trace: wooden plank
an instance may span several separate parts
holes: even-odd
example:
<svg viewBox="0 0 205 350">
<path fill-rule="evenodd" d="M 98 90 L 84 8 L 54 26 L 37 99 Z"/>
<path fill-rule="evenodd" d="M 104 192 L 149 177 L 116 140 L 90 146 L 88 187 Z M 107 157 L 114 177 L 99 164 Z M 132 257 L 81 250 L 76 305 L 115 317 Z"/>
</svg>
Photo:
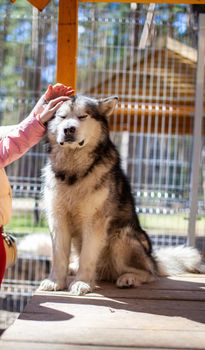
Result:
<svg viewBox="0 0 205 350">
<path fill-rule="evenodd" d="M 196 49 L 191 47 L 176 40 L 170 37 L 167 37 L 166 47 L 170 50 L 189 60 L 196 63 L 197 61 L 197 51 Z"/>
<path fill-rule="evenodd" d="M 30 343 L 29 349 L 32 349 L 32 342 L 37 343 L 47 343 L 49 348 L 51 344 L 59 344 L 59 350 L 63 344 L 86 345 L 84 346 L 130 347 L 161 348 L 186 349 L 204 349 L 205 339 L 205 311 L 201 309 L 202 304 L 193 302 L 165 302 L 161 300 L 146 301 L 125 299 L 121 300 L 108 298 L 96 299 L 90 296 L 77 298 L 68 296 L 66 297 L 57 296 L 53 297 L 49 295 L 36 295 L 20 317 L 3 335 L 2 341 L 17 342 L 22 341 Z M 49 337 L 44 336 L 49 333 Z"/>
<path fill-rule="evenodd" d="M 146 300 L 167 300 L 200 301 L 205 301 L 205 274 L 192 274 L 188 273 L 183 275 L 170 277 L 166 278 L 160 278 L 152 283 L 144 284 L 137 288 L 125 289 L 120 289 L 115 286 L 115 284 L 103 282 L 96 285 L 94 292 L 89 294 L 88 297 L 95 298 L 118 298 Z M 49 292 L 38 292 L 37 290 L 36 294 L 41 296 L 45 295 L 53 298 L 64 297 L 69 297 L 67 291 Z M 87 297 L 79 297 L 80 299 L 87 298 Z"/>
<path fill-rule="evenodd" d="M 57 73 L 56 78 L 57 82 L 60 82 L 71 86 L 76 90 L 76 82 L 77 50 L 77 43 L 78 21 L 78 0 L 60 0 L 59 3 L 58 33 L 57 56 Z"/>
<path fill-rule="evenodd" d="M 189 134 L 193 135 L 193 117 L 187 116 L 188 115 L 172 114 L 168 115 L 168 113 L 157 111 L 155 114 L 145 110 L 127 110 L 127 113 L 123 112 L 123 115 L 119 109 L 118 109 L 115 115 L 110 116 L 109 120 L 110 130 L 118 131 L 122 131 L 124 130 L 132 132 L 140 132 L 147 133 L 145 132 L 154 133 L 173 134 L 181 135 Z M 205 136 L 205 125 L 203 129 L 203 133 Z M 142 131 L 142 124 L 144 129 Z M 157 119 L 157 124 L 155 123 Z M 161 128 L 163 124 L 163 129 Z M 143 125 L 142 123 L 143 118 Z"/>
<path fill-rule="evenodd" d="M 73 306 L 78 305 L 86 306 L 90 305 L 99 306 L 105 306 L 110 308 L 111 312 L 115 309 L 140 312 L 153 313 L 160 311 L 160 314 L 171 315 L 179 316 L 186 315 L 186 318 L 190 316 L 191 312 L 196 312 L 195 317 L 198 321 L 201 320 L 205 321 L 205 307 L 204 298 L 200 300 L 195 299 L 186 300 L 186 296 L 183 298 L 177 298 L 173 290 L 169 295 L 173 297 L 166 300 L 159 298 L 158 299 L 159 291 L 149 289 L 149 297 L 146 290 L 142 291 L 145 292 L 145 297 L 135 289 L 135 293 L 130 293 L 130 291 L 134 291 L 134 289 L 130 289 L 129 291 L 121 290 L 113 288 L 113 290 L 109 290 L 107 290 L 102 294 L 92 293 L 88 295 L 78 297 L 70 296 L 67 291 L 63 295 L 57 292 L 55 293 L 50 292 L 48 293 L 36 293 L 30 302 L 28 307 L 25 307 L 23 319 L 28 319 L 33 318 L 33 314 L 35 314 L 37 318 L 41 317 L 42 311 L 43 310 L 42 306 L 45 301 L 47 306 L 52 304 L 56 305 L 60 303 L 61 305 L 68 304 Z M 44 309 L 45 315 L 52 313 L 51 308 Z M 180 292 L 186 294 L 185 290 Z M 197 310 L 200 310 L 199 315 Z"/>
<path fill-rule="evenodd" d="M 115 285 L 111 284 L 100 284 L 93 293 L 88 296 L 94 299 L 111 298 L 125 299 L 150 300 L 158 300 L 169 301 L 173 300 L 188 301 L 194 301 L 205 302 L 205 284 L 192 283 L 179 281 L 178 283 L 169 281 L 171 282 L 166 284 L 156 282 L 144 285 L 136 289 L 118 289 Z M 57 297 L 68 297 L 67 291 L 62 291 L 55 293 L 42 292 L 35 294 L 41 296 Z M 80 297 L 81 300 L 85 297 Z"/>
<path fill-rule="evenodd" d="M 0 344 L 4 350 L 26 350 L 28 345 L 30 350 L 35 349 L 37 344 L 39 350 L 49 349 L 56 350 L 72 349 L 97 350 L 120 348 L 127 350 L 135 347 L 139 348 L 154 349 L 204 349 L 205 339 L 205 305 L 204 301 L 205 275 L 187 275 L 163 279 L 135 289 L 117 289 L 113 284 L 101 283 L 96 292 L 83 297 L 70 297 L 67 292 L 42 292 L 36 293 L 19 318 L 2 336 Z M 163 293 L 169 293 L 170 299 L 163 300 Z M 187 297 L 191 291 L 193 299 Z"/>
<path fill-rule="evenodd" d="M 171 293 L 172 292 L 181 291 L 184 293 L 188 291 L 197 292 L 201 292 L 199 293 L 204 295 L 200 296 L 205 300 L 205 276 L 202 278 L 200 274 L 192 275 L 187 274 L 180 277 L 175 277 L 161 278 L 152 283 L 144 284 L 137 288 L 125 289 L 118 289 L 114 283 L 110 283 L 104 282 L 96 285 L 94 292 L 89 294 L 90 297 L 104 297 L 102 296 L 110 297 L 110 293 L 112 293 L 112 297 L 141 298 L 141 296 L 144 292 L 148 291 L 153 293 L 157 290 L 162 292 L 167 290 Z M 64 297 L 68 296 L 67 291 L 50 292 L 40 292 L 36 291 L 35 295 L 43 295 L 56 296 L 56 297 L 60 296 Z M 153 294 L 153 300 L 157 296 Z"/>
<path fill-rule="evenodd" d="M 32 349 L 39 350 L 89 350 L 117 350 L 116 347 L 109 347 L 109 349 L 105 349 L 107 348 L 103 346 L 93 346 L 89 345 L 89 346 L 69 344 L 60 344 L 60 348 L 58 342 L 57 344 L 39 343 L 38 341 L 38 344 L 27 342 L 18 342 L 18 343 L 7 341 L 1 341 L 0 343 L 2 347 L 2 350 L 34 350 Z M 120 350 L 128 350 L 131 348 L 129 347 L 120 347 Z M 145 350 L 144 347 L 142 348 L 138 348 L 138 350 Z M 172 350 L 170 349 L 172 348 L 168 349 L 166 350 Z M 157 350 L 156 347 L 155 350 Z"/>
</svg>

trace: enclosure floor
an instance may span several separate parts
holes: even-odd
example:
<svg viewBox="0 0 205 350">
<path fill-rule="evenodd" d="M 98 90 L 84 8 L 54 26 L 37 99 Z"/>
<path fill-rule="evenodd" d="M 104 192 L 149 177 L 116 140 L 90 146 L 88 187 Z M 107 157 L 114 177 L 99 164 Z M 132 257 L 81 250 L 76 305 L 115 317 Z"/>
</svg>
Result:
<svg viewBox="0 0 205 350">
<path fill-rule="evenodd" d="M 65 292 L 36 292 L 22 314 L 3 334 L 0 341 L 0 349 L 5 350 L 31 350 L 35 349 L 44 350 L 78 350 L 137 349 L 205 349 L 205 275 L 194 275 L 188 274 L 175 278 L 167 278 L 142 286 L 137 289 L 118 289 L 111 284 L 100 284 L 96 292 L 84 297 L 71 297 Z"/>
</svg>

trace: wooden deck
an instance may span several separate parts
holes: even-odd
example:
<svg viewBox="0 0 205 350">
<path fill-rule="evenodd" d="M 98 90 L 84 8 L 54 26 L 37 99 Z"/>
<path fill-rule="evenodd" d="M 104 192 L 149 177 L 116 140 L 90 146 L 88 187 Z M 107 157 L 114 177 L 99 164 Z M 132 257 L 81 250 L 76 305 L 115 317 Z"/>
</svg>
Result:
<svg viewBox="0 0 205 350">
<path fill-rule="evenodd" d="M 42 350 L 71 350 L 144 349 L 205 349 L 205 275 L 192 275 L 188 274 L 176 278 L 162 279 L 148 285 L 144 285 L 137 289 L 118 289 L 110 284 L 100 284 L 96 292 L 84 297 L 71 297 L 65 292 L 36 292 L 32 299 L 18 319 L 3 334 L 0 341 L 0 350 L 31 350 L 35 349 Z"/>
</svg>

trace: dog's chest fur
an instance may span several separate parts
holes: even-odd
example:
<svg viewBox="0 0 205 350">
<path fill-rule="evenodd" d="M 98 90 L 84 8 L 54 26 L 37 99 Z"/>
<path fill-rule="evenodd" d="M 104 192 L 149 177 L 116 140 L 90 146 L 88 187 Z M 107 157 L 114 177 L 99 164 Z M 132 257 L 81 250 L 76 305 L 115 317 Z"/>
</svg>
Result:
<svg viewBox="0 0 205 350">
<path fill-rule="evenodd" d="M 56 208 L 59 208 L 73 218 L 73 221 L 84 221 L 86 217 L 92 219 L 97 219 L 98 215 L 105 213 L 106 204 L 109 200 L 109 194 L 110 190 L 108 184 L 106 183 L 110 174 L 111 165 L 106 164 L 106 167 L 102 162 L 98 162 L 88 154 L 84 152 L 75 152 L 71 150 L 65 154 L 64 150 L 55 148 L 50 155 L 50 162 L 46 167 L 44 172 L 46 179 L 45 183 L 49 191 L 45 189 L 47 201 L 48 199 L 48 194 L 47 192 L 55 198 Z"/>
</svg>

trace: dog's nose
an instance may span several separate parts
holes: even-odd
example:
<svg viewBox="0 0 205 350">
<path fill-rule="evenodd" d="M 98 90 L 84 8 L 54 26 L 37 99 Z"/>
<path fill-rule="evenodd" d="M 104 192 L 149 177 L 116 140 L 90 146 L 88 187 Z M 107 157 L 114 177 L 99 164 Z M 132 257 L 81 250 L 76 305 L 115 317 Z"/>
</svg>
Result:
<svg viewBox="0 0 205 350">
<path fill-rule="evenodd" d="M 73 126 L 65 129 L 64 128 L 64 133 L 65 135 L 74 134 L 76 130 L 77 129 Z"/>
</svg>

